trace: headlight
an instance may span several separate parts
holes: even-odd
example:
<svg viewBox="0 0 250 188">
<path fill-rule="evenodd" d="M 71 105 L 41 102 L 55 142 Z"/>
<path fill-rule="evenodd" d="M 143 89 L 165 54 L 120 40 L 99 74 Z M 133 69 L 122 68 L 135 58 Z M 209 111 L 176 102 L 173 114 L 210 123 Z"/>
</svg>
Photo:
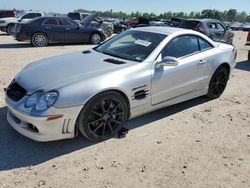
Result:
<svg viewBox="0 0 250 188">
<path fill-rule="evenodd" d="M 38 92 L 32 95 L 27 99 L 26 104 L 25 102 L 26 107 L 31 107 L 36 105 L 38 100 L 42 94 L 41 92 Z"/>
<path fill-rule="evenodd" d="M 55 103 L 58 97 L 58 93 L 53 91 L 54 92 L 49 92 L 45 94 L 43 94 L 40 92 L 38 92 L 29 97 L 26 102 L 26 107 L 31 107 L 35 106 L 36 110 L 41 111 L 47 110 L 50 107 Z"/>
<path fill-rule="evenodd" d="M 4 20 L 0 20 L 0 24 L 5 23 L 5 21 Z"/>
</svg>

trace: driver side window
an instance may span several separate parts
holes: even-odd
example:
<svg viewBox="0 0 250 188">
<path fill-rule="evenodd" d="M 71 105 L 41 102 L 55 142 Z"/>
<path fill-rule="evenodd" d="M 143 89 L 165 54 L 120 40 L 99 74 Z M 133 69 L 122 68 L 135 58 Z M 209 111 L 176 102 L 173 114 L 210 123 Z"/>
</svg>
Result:
<svg viewBox="0 0 250 188">
<path fill-rule="evenodd" d="M 162 58 L 169 56 L 177 58 L 180 58 L 194 53 L 199 52 L 199 45 L 196 36 L 188 35 L 184 35 L 186 36 L 181 36 L 176 38 L 171 41 L 167 45 L 163 50 L 161 56 L 162 54 Z"/>
<path fill-rule="evenodd" d="M 225 30 L 225 28 L 219 23 L 217 23 L 217 30 L 221 32 L 224 32 Z"/>
</svg>

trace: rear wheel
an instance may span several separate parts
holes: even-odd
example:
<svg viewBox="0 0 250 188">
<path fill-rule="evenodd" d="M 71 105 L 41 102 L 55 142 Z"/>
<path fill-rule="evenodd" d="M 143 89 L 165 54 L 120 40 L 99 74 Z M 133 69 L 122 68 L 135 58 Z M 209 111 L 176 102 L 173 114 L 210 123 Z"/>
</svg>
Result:
<svg viewBox="0 0 250 188">
<path fill-rule="evenodd" d="M 48 40 L 47 36 L 43 33 L 35 33 L 32 37 L 31 41 L 34 46 L 38 47 L 42 47 L 47 46 L 49 41 Z"/>
<path fill-rule="evenodd" d="M 233 37 L 230 37 L 227 42 L 229 44 L 233 44 Z"/>
<path fill-rule="evenodd" d="M 127 30 L 125 28 L 121 28 L 120 33 L 124 32 L 125 31 Z"/>
<path fill-rule="evenodd" d="M 96 45 L 101 43 L 101 36 L 97 33 L 93 33 L 90 38 L 90 43 Z"/>
<path fill-rule="evenodd" d="M 105 140 L 111 138 L 118 133 L 123 124 L 127 121 L 128 117 L 128 106 L 123 96 L 116 92 L 111 91 L 107 92 L 101 93 L 92 98 L 85 106 L 81 112 L 78 119 L 78 123 L 80 132 L 88 139 L 94 141 L 100 141 Z"/>
<path fill-rule="evenodd" d="M 9 35 L 11 35 L 13 31 L 12 31 L 14 27 L 14 26 L 15 25 L 11 24 L 7 26 L 6 31 Z"/>
<path fill-rule="evenodd" d="M 209 84 L 209 88 L 207 96 L 211 99 L 215 99 L 220 97 L 224 91 L 226 87 L 229 77 L 229 73 L 226 67 L 222 66 L 220 66 L 215 72 L 211 79 Z"/>
</svg>

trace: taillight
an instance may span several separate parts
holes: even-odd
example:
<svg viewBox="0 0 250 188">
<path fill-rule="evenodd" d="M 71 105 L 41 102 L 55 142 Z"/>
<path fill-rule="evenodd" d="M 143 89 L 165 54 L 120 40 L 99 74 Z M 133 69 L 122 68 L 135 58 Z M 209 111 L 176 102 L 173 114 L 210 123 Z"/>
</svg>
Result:
<svg viewBox="0 0 250 188">
<path fill-rule="evenodd" d="M 247 44 L 250 44 L 250 31 L 248 34 L 247 40 Z"/>
<path fill-rule="evenodd" d="M 234 58 L 236 61 L 238 53 L 236 48 L 234 48 Z"/>
<path fill-rule="evenodd" d="M 22 30 L 23 29 L 23 25 L 21 24 L 19 24 L 17 30 L 17 31 L 19 34 Z"/>
<path fill-rule="evenodd" d="M 198 32 L 205 33 L 205 31 L 202 26 L 199 26 L 197 30 Z"/>
</svg>

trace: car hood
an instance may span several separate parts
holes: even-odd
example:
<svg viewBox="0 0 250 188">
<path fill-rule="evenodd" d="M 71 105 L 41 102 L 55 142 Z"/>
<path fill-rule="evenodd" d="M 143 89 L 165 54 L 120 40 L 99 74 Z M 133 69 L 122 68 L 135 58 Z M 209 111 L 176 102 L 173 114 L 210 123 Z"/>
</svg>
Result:
<svg viewBox="0 0 250 188">
<path fill-rule="evenodd" d="M 109 73 L 113 71 L 121 69 L 133 64 L 131 61 L 131 63 L 117 64 L 109 63 L 103 60 L 111 58 L 116 59 L 112 57 L 98 52 L 91 50 L 87 54 L 80 52 L 73 53 L 42 60 L 28 65 L 16 76 L 15 81 L 27 90 L 28 94 L 41 90 L 45 91 L 54 90 L 58 89 L 77 82 L 93 78 L 102 74 Z"/>
<path fill-rule="evenodd" d="M 98 14 L 96 13 L 92 13 L 94 14 L 91 14 L 86 17 L 82 20 L 81 21 L 80 23 L 84 26 L 88 26 L 90 23 L 92 21 L 96 18 Z"/>
</svg>

